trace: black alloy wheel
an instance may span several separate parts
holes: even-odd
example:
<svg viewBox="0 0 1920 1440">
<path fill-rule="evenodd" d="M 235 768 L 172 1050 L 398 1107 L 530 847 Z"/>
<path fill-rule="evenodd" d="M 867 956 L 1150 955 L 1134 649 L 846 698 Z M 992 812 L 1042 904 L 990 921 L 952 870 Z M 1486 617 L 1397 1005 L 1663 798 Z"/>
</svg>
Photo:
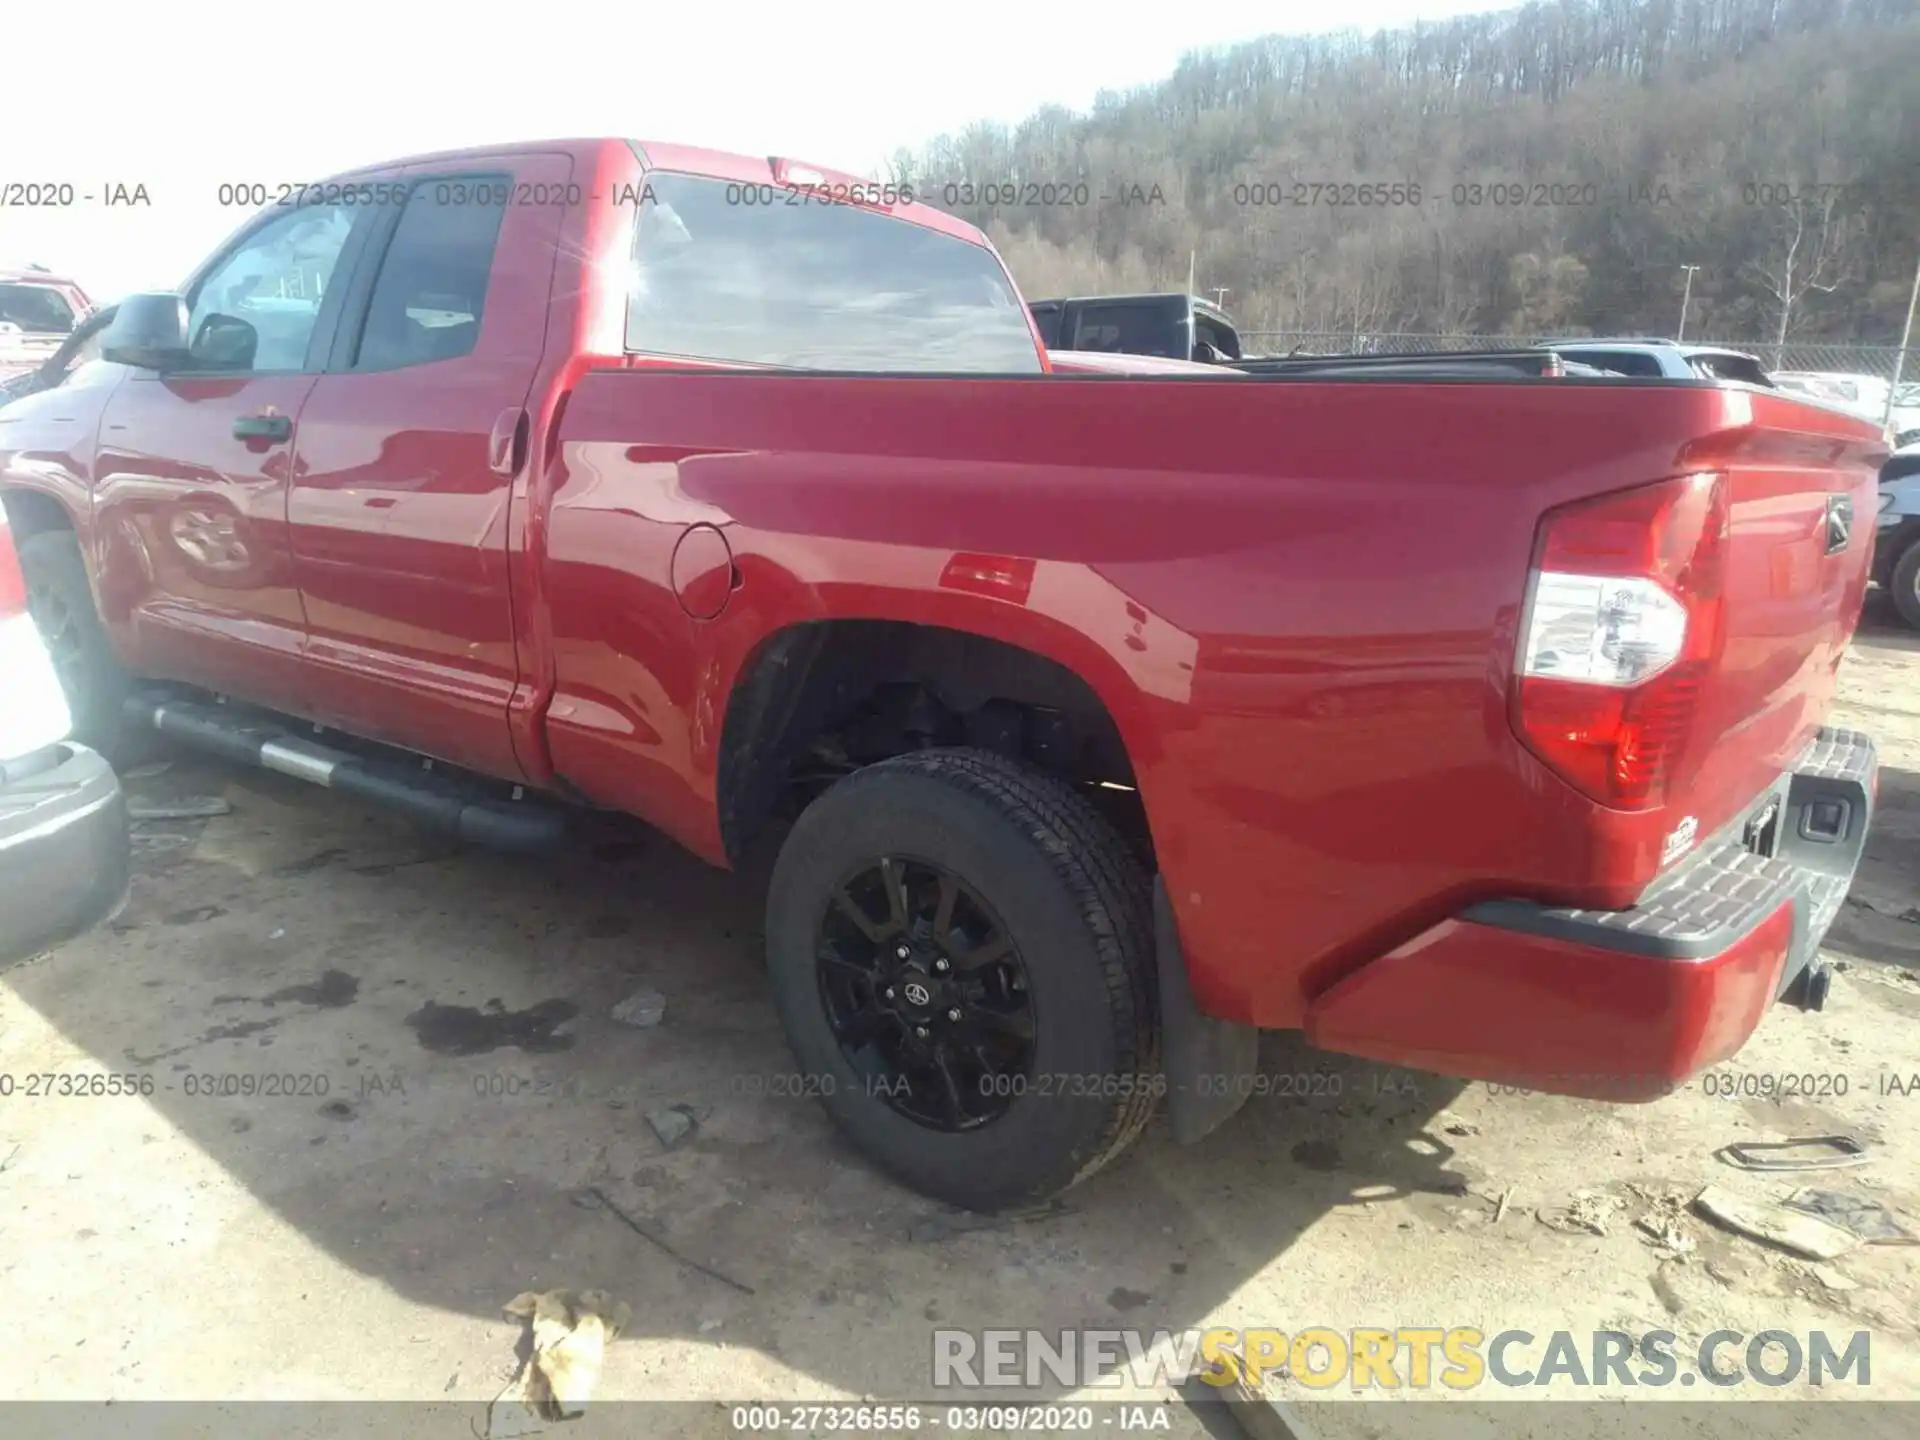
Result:
<svg viewBox="0 0 1920 1440">
<path fill-rule="evenodd" d="M 816 950 L 822 1004 L 843 1054 L 869 1090 L 900 1114 L 938 1131 L 965 1131 L 994 1121 L 1012 1106 L 1019 1083 L 1031 1074 L 1035 1032 L 1031 982 L 1006 927 L 979 894 L 951 871 L 931 860 L 884 856 L 841 882 L 819 919 Z"/>
</svg>

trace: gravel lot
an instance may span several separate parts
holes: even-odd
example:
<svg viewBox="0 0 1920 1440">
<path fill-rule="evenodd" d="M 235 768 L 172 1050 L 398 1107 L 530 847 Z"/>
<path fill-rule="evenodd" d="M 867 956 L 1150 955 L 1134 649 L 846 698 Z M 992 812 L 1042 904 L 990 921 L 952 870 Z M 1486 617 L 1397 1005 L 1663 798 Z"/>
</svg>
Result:
<svg viewBox="0 0 1920 1440">
<path fill-rule="evenodd" d="M 1828 948 L 1846 967 L 1822 1016 L 1779 1009 L 1721 1077 L 1841 1076 L 1812 1099 L 1725 1098 L 1702 1084 L 1634 1108 L 1517 1094 L 1351 1064 L 1270 1036 L 1264 1068 L 1338 1075 L 1337 1094 L 1259 1099 L 1197 1149 L 1177 1150 L 1159 1122 L 1141 1145 L 1046 1216 L 988 1222 L 956 1215 L 882 1180 L 841 1144 L 811 1099 L 776 1093 L 790 1062 L 760 978 L 758 923 L 764 864 L 735 877 L 711 871 L 645 831 L 605 826 L 560 859 L 531 861 L 459 849 L 330 792 L 174 752 L 166 772 L 129 782 L 137 800 L 224 796 L 228 815 L 137 825 L 137 875 L 128 907 L 109 926 L 0 978 L 0 1069 L 17 1083 L 0 1105 L 0 1298 L 16 1340 L 0 1352 L 0 1395 L 28 1399 L 417 1400 L 407 1433 L 474 1434 L 512 1369 L 521 1329 L 500 1307 L 525 1289 L 602 1287 L 634 1306 L 632 1327 L 609 1351 L 598 1397 L 704 1402 L 648 1414 L 601 1407 L 564 1434 L 733 1434 L 723 1400 L 927 1396 L 934 1327 L 1479 1325 L 1487 1330 L 1872 1331 L 1871 1388 L 1740 1387 L 1726 1397 L 1822 1403 L 1742 1407 L 1742 1435 L 1834 1433 L 1836 1399 L 1920 1397 L 1914 1248 L 1871 1245 L 1820 1268 L 1684 1216 L 1688 1254 L 1666 1256 L 1633 1221 L 1711 1181 L 1763 1199 L 1805 1183 L 1871 1195 L 1920 1218 L 1920 1080 L 1920 912 L 1920 642 L 1883 616 L 1877 596 L 1846 672 L 1841 721 L 1876 733 L 1885 769 L 1870 855 Z M 1534 1407 L 1344 1406 L 1316 1435 L 1549 1434 Z M 1825 1176 L 1745 1176 L 1713 1158 L 1730 1141 L 1840 1132 L 1873 1142 L 1872 1163 Z M 25 1075 L 93 1070 L 153 1077 L 152 1096 L 24 1096 Z M 1552 1435 L 1656 1433 L 1651 1420 L 1607 1408 L 1558 1409 Z M 384 1412 L 281 1412 L 279 1434 L 395 1430 Z M 1617 1202 L 1604 1234 L 1546 1224 L 1583 1189 Z M 665 1020 L 650 1029 L 618 1023 L 612 1007 L 645 986 L 666 996 Z M 1913 1433 L 1884 1409 L 1849 1406 L 1848 1436 Z M 678 1105 L 694 1127 L 669 1148 L 645 1117 Z M 1176 1406 L 1173 1433 L 1229 1432 Z"/>
</svg>

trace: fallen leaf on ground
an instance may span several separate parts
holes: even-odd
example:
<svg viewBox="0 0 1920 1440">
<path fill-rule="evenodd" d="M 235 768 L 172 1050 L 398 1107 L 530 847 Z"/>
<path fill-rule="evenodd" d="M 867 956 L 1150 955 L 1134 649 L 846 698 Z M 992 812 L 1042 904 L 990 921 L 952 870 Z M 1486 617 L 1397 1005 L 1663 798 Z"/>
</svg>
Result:
<svg viewBox="0 0 1920 1440">
<path fill-rule="evenodd" d="M 531 1323 L 531 1353 L 489 1409 L 488 1440 L 502 1440 L 542 1429 L 549 1420 L 574 1417 L 584 1412 L 600 1372 L 606 1346 L 631 1320 L 631 1307 L 596 1289 L 577 1293 L 562 1289 L 542 1293 L 524 1292 L 506 1305 L 504 1313 Z"/>
</svg>

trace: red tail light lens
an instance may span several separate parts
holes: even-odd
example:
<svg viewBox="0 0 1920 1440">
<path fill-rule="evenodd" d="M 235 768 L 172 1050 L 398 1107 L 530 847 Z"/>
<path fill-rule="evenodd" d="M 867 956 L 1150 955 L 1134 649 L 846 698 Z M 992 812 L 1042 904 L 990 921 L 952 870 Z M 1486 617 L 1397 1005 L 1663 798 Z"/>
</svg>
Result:
<svg viewBox="0 0 1920 1440">
<path fill-rule="evenodd" d="M 18 558 L 4 514 L 0 514 L 0 620 L 22 613 L 26 610 L 26 598 L 24 578 L 20 568 Z"/>
<path fill-rule="evenodd" d="M 1720 660 L 1723 636 L 1723 588 L 1729 499 L 1724 475 L 1700 473 L 1550 511 L 1543 523 L 1520 643 L 1513 715 L 1516 730 L 1533 753 L 1582 793 L 1611 808 L 1634 810 L 1659 807 L 1684 761 L 1703 684 Z"/>
</svg>

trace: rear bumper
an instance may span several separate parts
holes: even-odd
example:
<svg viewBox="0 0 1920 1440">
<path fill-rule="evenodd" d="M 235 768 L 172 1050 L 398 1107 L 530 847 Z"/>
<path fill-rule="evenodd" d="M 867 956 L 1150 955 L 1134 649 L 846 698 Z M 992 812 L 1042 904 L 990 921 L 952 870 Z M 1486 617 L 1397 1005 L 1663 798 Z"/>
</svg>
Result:
<svg viewBox="0 0 1920 1440">
<path fill-rule="evenodd" d="M 10 964 L 61 943 L 106 918 L 125 896 L 129 874 L 129 835 L 124 800 L 117 776 L 101 755 L 68 743 L 54 767 L 0 784 L 0 964 Z"/>
<path fill-rule="evenodd" d="M 1599 1099 L 1653 1099 L 1741 1048 L 1773 1001 L 1795 988 L 1814 961 L 1859 863 L 1878 785 L 1875 746 L 1864 734 L 1829 729 L 1820 731 L 1799 762 L 1746 812 L 1654 883 L 1635 908 L 1621 912 L 1553 909 L 1512 900 L 1476 905 L 1338 982 L 1313 1003 L 1304 1022 L 1308 1041 L 1323 1048 L 1441 1073 Z"/>
</svg>

